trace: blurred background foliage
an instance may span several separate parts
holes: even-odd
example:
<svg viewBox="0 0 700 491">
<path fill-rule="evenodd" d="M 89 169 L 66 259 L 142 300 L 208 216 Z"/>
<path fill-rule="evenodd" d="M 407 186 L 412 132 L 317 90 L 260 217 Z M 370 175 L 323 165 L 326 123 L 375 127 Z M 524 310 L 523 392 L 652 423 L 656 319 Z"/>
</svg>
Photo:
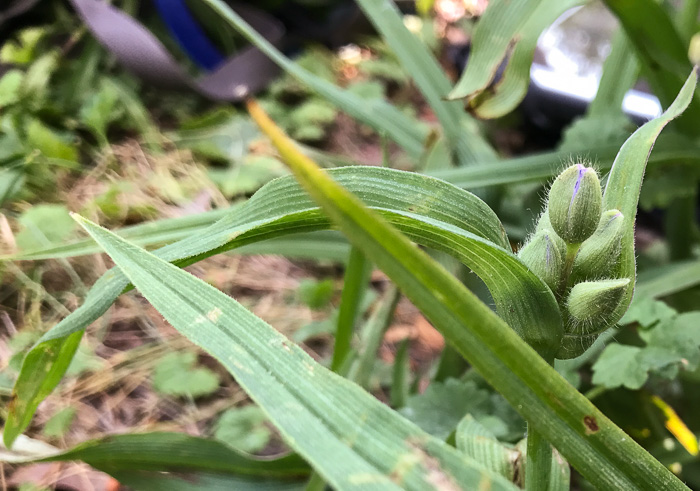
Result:
<svg viewBox="0 0 700 491">
<path fill-rule="evenodd" d="M 241 106 L 210 101 L 192 92 L 173 92 L 145 83 L 122 69 L 94 39 L 64 1 L 50 0 L 0 27 L 0 219 L 0 397 L 7 403 L 23 357 L 34 341 L 80 304 L 90 285 L 110 267 L 101 255 L 18 262 L 11 257 L 57 247 L 82 238 L 69 210 L 106 226 L 153 247 L 199 231 L 271 180 L 288 172 Z M 651 167 L 642 193 L 640 218 L 636 234 L 641 291 L 618 329 L 587 356 L 556 367 L 633 437 L 693 487 L 700 489 L 697 437 L 700 432 L 700 344 L 698 240 L 696 214 L 698 163 L 677 159 L 670 165 Z M 41 406 L 28 434 L 63 447 L 125 429 L 178 431 L 220 439 L 240 451 L 269 456 L 286 449 L 284 443 L 227 372 L 177 334 L 151 306 L 133 294 L 124 295 L 89 332 L 60 387 Z M 384 135 L 354 119 L 289 73 L 280 73 L 258 97 L 265 111 L 311 155 L 328 168 L 354 163 L 449 174 L 455 166 L 436 123 L 438 118 L 397 56 L 351 2 L 315 0 L 269 1 L 255 4 L 280 18 L 289 29 L 285 51 L 300 68 L 367 101 L 386 99 L 428 136 L 419 160 Z M 360 343 L 376 343 L 378 355 L 366 387 L 431 434 L 452 442 L 463 414 L 469 413 L 503 442 L 513 444 L 523 437 L 525 423 L 481 378 L 464 364 L 413 306 L 403 298 L 389 312 L 378 342 L 367 326 L 392 293 L 387 278 L 375 271 L 361 305 Z M 190 267 L 189 271 L 234 297 L 323 361 L 329 361 L 338 315 L 347 245 L 330 232 L 323 256 L 302 244 L 265 248 L 265 243 L 239 253 L 215 256 Z M 637 126 L 617 108 L 607 112 L 594 105 L 588 113 L 575 113 L 565 125 L 537 125 L 528 96 L 517 110 L 487 121 L 469 120 L 469 134 L 482 134 L 493 156 L 517 159 L 543 152 L 556 169 L 586 149 L 585 157 L 604 160 L 605 149 L 621 143 Z M 406 26 L 430 48 L 455 84 L 464 66 L 469 41 L 488 1 L 399 1 Z M 85 467 L 45 463 L 17 469 L 4 465 L 3 485 L 23 489 L 85 489 L 76 475 L 91 482 L 95 489 L 114 489 L 114 480 Z M 539 212 L 545 178 L 539 177 L 489 189 L 488 197 L 514 239 L 523 240 Z M 155 11 L 132 0 L 112 2 L 141 19 L 192 74 L 198 70 L 170 35 Z M 246 42 L 208 10 L 200 10 L 211 37 L 224 53 L 233 53 Z M 452 259 L 435 254 L 488 302 L 483 284 Z M 675 127 L 666 148 L 679 148 L 698 137 Z M 683 3 L 695 16 L 683 41 L 692 48 L 697 25 L 697 1 Z M 670 16 L 680 10 L 673 2 L 661 2 Z M 157 234 L 144 226 L 157 219 L 162 225 Z M 587 489 L 587 482 L 577 477 L 575 489 Z M 673 208 L 684 197 L 686 208 Z M 258 255 L 283 250 L 285 255 Z"/>
</svg>

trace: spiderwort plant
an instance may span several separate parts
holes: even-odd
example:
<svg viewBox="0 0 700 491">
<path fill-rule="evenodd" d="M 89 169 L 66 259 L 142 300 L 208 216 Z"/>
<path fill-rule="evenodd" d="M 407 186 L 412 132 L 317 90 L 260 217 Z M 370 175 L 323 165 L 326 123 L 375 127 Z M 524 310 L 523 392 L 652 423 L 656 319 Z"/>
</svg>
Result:
<svg viewBox="0 0 700 491">
<path fill-rule="evenodd" d="M 566 168 L 554 181 L 549 192 L 545 210 L 538 220 L 536 231 L 519 252 L 519 257 L 529 268 L 543 279 L 557 299 L 562 318 L 564 335 L 554 357 L 561 359 L 574 358 L 584 353 L 601 333 L 616 323 L 622 314 L 614 315 L 621 303 L 626 289 L 630 287 L 630 278 L 618 278 L 624 217 L 619 210 L 614 209 L 601 212 L 603 198 L 599 178 L 596 171 L 591 167 L 579 163 Z"/>
<path fill-rule="evenodd" d="M 55 387 L 75 352 L 84 328 L 103 314 L 124 290 L 135 286 L 176 329 L 216 357 L 266 413 L 293 450 L 336 489 L 356 489 L 364 484 L 377 488 L 444 489 L 514 489 L 514 484 L 488 472 L 487 465 L 426 434 L 350 381 L 332 373 L 232 299 L 178 268 L 220 252 L 301 230 L 340 229 L 356 249 L 385 272 L 425 314 L 446 338 L 529 423 L 525 486 L 529 489 L 548 489 L 551 455 L 550 442 L 590 482 L 603 489 L 684 489 L 683 484 L 556 373 L 550 364 L 554 358 L 569 358 L 585 350 L 588 343 L 622 316 L 631 298 L 635 277 L 633 223 L 646 160 L 660 130 L 690 104 L 697 79 L 693 72 L 668 112 L 638 130 L 620 150 L 603 195 L 596 173 L 583 165 L 566 170 L 555 182 L 535 232 L 518 256 L 512 254 L 503 227 L 493 211 L 475 196 L 446 183 L 417 174 L 364 167 L 320 171 L 251 101 L 249 110 L 292 169 L 299 184 L 289 177 L 274 182 L 202 233 L 150 253 L 81 218 L 76 218 L 117 265 L 95 285 L 82 306 L 45 335 L 27 356 L 15 387 L 3 438 L 9 447 L 28 425 L 38 404 Z M 392 106 L 353 99 L 330 84 L 316 82 L 246 29 L 244 33 L 287 69 L 350 112 L 400 141 L 408 153 L 420 156 L 425 135 Z M 498 315 L 415 245 L 437 248 L 453 255 L 479 274 L 491 290 Z M 468 161 L 464 121 L 453 121 L 454 108 L 444 108 L 442 120 L 448 123 L 454 155 Z M 392 29 L 403 28 L 388 1 L 360 3 L 372 18 L 393 16 Z M 112 473 L 123 472 L 109 451 L 107 459 L 95 460 L 97 452 L 67 453 Z M 427 51 L 408 48 L 398 53 L 416 72 L 425 71 Z M 428 99 L 442 106 L 442 86 L 423 76 L 418 83 Z M 234 25 L 246 25 L 219 0 L 205 0 Z M 416 41 L 410 35 L 396 45 L 403 48 Z M 149 462 L 144 458 L 132 465 L 142 471 Z M 165 444 L 158 450 L 186 454 Z M 181 470 L 171 463 L 157 470 Z"/>
</svg>

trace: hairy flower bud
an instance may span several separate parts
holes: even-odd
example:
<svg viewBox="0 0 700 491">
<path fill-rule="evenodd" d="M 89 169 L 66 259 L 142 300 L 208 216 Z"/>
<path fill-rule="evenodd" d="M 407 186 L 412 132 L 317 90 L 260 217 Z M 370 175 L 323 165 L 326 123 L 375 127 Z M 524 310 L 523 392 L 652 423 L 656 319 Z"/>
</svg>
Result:
<svg viewBox="0 0 700 491">
<path fill-rule="evenodd" d="M 537 232 L 519 252 L 518 255 L 525 265 L 545 282 L 554 293 L 557 289 L 561 276 L 563 268 L 563 258 L 553 238 L 556 234 L 552 231 L 548 229 L 544 229 Z"/>
<path fill-rule="evenodd" d="M 610 323 L 610 316 L 615 310 L 622 299 L 626 289 L 631 282 L 627 277 L 620 279 L 610 279 L 578 283 L 571 290 L 567 300 L 566 306 L 570 319 L 567 334 L 589 334 L 599 331 L 603 327 Z"/>
<path fill-rule="evenodd" d="M 538 219 L 537 225 L 535 230 L 535 234 L 543 230 L 549 230 L 551 233 L 550 238 L 554 243 L 557 247 L 562 258 L 566 257 L 567 249 L 566 244 L 562 238 L 557 235 L 552 226 L 549 217 L 549 213 L 547 207 L 545 209 Z"/>
<path fill-rule="evenodd" d="M 596 229 L 600 220 L 602 204 L 602 194 L 599 179 L 594 169 L 580 164 L 575 164 L 564 171 L 558 176 L 550 188 L 548 204 L 549 219 L 554 231 L 569 244 L 579 244 L 591 236 Z"/>
<path fill-rule="evenodd" d="M 575 259 L 571 276 L 571 283 L 575 284 L 583 281 L 614 276 L 614 270 L 619 262 L 621 247 L 621 240 L 624 233 L 624 215 L 619 211 L 614 209 L 604 212 L 595 233 L 583 243 Z"/>
</svg>

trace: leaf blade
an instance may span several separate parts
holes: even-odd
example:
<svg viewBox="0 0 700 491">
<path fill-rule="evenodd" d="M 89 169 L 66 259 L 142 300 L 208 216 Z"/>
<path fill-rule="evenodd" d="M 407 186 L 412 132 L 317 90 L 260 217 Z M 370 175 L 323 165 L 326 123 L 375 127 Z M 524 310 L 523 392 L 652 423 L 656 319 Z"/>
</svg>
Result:
<svg viewBox="0 0 700 491">
<path fill-rule="evenodd" d="M 431 482 L 429 462 L 440 462 L 436 470 L 441 478 L 456 484 L 462 478 L 465 485 L 479 485 L 484 479 L 498 489 L 515 489 L 510 483 L 485 474 L 474 463 L 464 460 L 443 443 L 426 435 L 354 384 L 319 365 L 300 348 L 228 296 L 173 265 L 125 241 L 84 219 L 78 218 L 79 222 L 100 243 L 139 290 L 175 328 L 220 361 L 235 377 L 237 381 L 267 414 L 291 446 L 315 467 L 328 481 L 339 489 L 351 489 L 358 479 L 366 479 L 374 487 L 422 489 Z M 414 458 L 414 466 L 402 476 L 392 475 L 406 458 Z"/>
</svg>

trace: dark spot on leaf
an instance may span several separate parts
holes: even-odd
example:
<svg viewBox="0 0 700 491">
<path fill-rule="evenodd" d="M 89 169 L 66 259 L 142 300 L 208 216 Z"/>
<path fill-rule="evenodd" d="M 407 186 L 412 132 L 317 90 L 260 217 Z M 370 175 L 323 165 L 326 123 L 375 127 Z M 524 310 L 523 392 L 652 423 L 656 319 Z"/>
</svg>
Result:
<svg viewBox="0 0 700 491">
<path fill-rule="evenodd" d="M 16 411 L 15 407 L 18 403 L 18 395 L 17 393 L 13 391 L 11 395 L 11 397 L 7 407 L 8 413 L 12 413 Z"/>
<path fill-rule="evenodd" d="M 586 434 L 592 434 L 596 433 L 600 429 L 595 418 L 592 416 L 588 416 L 588 415 L 583 418 L 584 425 L 586 426 Z"/>
</svg>

